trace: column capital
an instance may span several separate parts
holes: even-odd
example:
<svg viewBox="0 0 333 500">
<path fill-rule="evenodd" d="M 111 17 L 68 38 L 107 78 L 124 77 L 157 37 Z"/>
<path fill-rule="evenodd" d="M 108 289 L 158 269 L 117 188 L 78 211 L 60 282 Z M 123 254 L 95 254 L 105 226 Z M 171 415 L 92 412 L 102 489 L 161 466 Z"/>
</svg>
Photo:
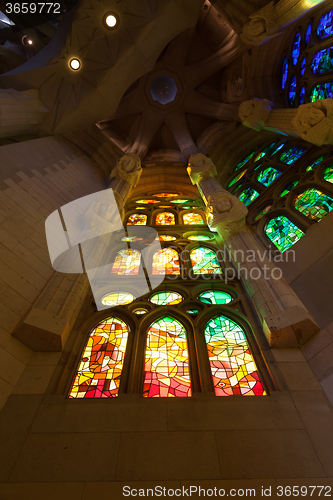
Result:
<svg viewBox="0 0 333 500">
<path fill-rule="evenodd" d="M 276 22 L 275 18 L 274 1 L 272 1 L 262 8 L 249 15 L 249 21 L 243 25 L 240 37 L 243 42 L 249 45 L 258 46 L 275 37 L 281 34 L 279 31 L 279 27 Z"/>
<path fill-rule="evenodd" d="M 117 178 L 128 182 L 132 187 L 136 186 L 140 178 L 142 172 L 141 161 L 140 157 L 136 154 L 126 154 L 117 160 L 116 166 L 112 170 L 109 179 Z"/>
<path fill-rule="evenodd" d="M 212 194 L 208 199 L 208 204 L 206 208 L 206 214 L 209 227 L 216 230 L 224 237 L 233 235 L 237 235 L 240 231 L 244 229 L 248 210 L 242 201 L 227 191 L 221 188 L 221 189 Z"/>
<path fill-rule="evenodd" d="M 255 98 L 250 100 L 242 102 L 239 107 L 239 117 L 243 125 L 253 129 L 259 131 L 265 128 L 265 122 L 273 106 L 272 102 L 266 99 L 261 99 Z"/>
<path fill-rule="evenodd" d="M 201 153 L 196 153 L 198 154 L 191 155 L 189 159 L 187 170 L 193 185 L 199 184 L 202 181 L 210 177 L 214 177 L 217 173 L 216 168 L 212 160 Z"/>
<path fill-rule="evenodd" d="M 333 99 L 325 99 L 321 100 L 299 106 L 296 115 L 292 121 L 293 127 L 297 131 L 298 135 L 308 142 L 317 145 L 315 146 L 329 145 L 333 144 Z"/>
</svg>

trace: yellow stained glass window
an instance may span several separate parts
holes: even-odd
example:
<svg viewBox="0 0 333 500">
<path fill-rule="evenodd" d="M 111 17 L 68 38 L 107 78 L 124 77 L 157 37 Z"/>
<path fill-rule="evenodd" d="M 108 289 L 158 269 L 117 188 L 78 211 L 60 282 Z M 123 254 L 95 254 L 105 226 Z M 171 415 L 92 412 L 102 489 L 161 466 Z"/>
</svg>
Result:
<svg viewBox="0 0 333 500">
<path fill-rule="evenodd" d="M 177 250 L 170 248 L 164 248 L 155 253 L 153 257 L 153 263 L 152 274 L 155 275 L 165 274 L 168 275 L 179 275 L 180 271 L 179 256 Z"/>
<path fill-rule="evenodd" d="M 204 223 L 204 221 L 202 215 L 199 214 L 194 212 L 190 212 L 192 213 L 187 213 L 183 215 L 183 221 L 185 225 L 203 225 Z"/>
<path fill-rule="evenodd" d="M 103 296 L 102 300 L 101 298 L 101 303 L 106 306 L 112 307 L 113 306 L 130 304 L 135 298 L 132 294 L 125 292 L 112 292 Z"/>
<path fill-rule="evenodd" d="M 157 213 L 155 225 L 175 225 L 175 216 L 173 213 L 169 212 L 163 212 L 158 214 Z"/>
<path fill-rule="evenodd" d="M 127 225 L 146 225 L 147 223 L 147 215 L 143 214 L 132 214 L 128 219 Z"/>
<path fill-rule="evenodd" d="M 137 275 L 139 272 L 141 258 L 141 254 L 139 250 L 131 249 L 125 250 L 120 250 L 117 254 L 111 273 L 121 275 Z"/>
</svg>

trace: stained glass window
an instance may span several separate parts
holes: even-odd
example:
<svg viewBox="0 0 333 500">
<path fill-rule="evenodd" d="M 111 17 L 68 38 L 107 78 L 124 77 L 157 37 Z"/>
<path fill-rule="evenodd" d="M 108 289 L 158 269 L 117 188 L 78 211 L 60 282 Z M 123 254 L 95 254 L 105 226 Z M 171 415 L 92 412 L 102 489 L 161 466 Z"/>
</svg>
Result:
<svg viewBox="0 0 333 500">
<path fill-rule="evenodd" d="M 282 89 L 284 89 L 286 84 L 288 72 L 288 61 L 286 57 L 285 57 L 282 64 L 281 75 L 281 85 Z"/>
<path fill-rule="evenodd" d="M 311 64 L 311 68 L 314 74 L 320 74 L 328 72 L 333 70 L 333 65 L 332 61 L 333 55 L 333 47 L 328 47 L 330 48 L 327 48 L 317 52 L 314 56 Z"/>
<path fill-rule="evenodd" d="M 171 202 L 176 204 L 180 204 L 189 202 L 189 200 L 187 199 L 175 199 L 177 200 L 172 200 Z"/>
<path fill-rule="evenodd" d="M 286 196 L 294 187 L 298 184 L 299 180 L 294 180 L 286 186 L 280 194 L 280 197 Z"/>
<path fill-rule="evenodd" d="M 197 213 L 191 212 L 192 213 L 187 213 L 183 215 L 183 223 L 186 225 L 203 225 L 204 223 L 203 216 Z"/>
<path fill-rule="evenodd" d="M 264 185 L 268 187 L 269 186 L 281 175 L 281 172 L 271 167 L 269 167 L 264 170 L 261 171 L 258 175 L 257 180 Z"/>
<path fill-rule="evenodd" d="M 306 151 L 306 149 L 301 148 L 293 146 L 289 149 L 283 152 L 280 157 L 280 161 L 289 165 L 293 163 L 301 157 Z"/>
<path fill-rule="evenodd" d="M 285 216 L 279 216 L 274 218 L 270 219 L 266 226 L 265 232 L 268 237 L 282 253 L 288 249 L 298 241 L 305 233 L 300 229 Z"/>
<path fill-rule="evenodd" d="M 159 203 L 159 201 L 150 199 L 145 199 L 141 200 L 138 200 L 134 203 L 141 204 L 152 204 Z"/>
<path fill-rule="evenodd" d="M 319 23 L 318 22 L 316 33 L 317 31 L 317 36 L 321 39 L 325 39 L 333 35 L 333 10 L 331 10 L 321 17 Z"/>
<path fill-rule="evenodd" d="M 305 98 L 305 87 L 302 87 L 300 91 L 299 98 L 299 105 L 300 105 L 304 104 Z"/>
<path fill-rule="evenodd" d="M 300 33 L 296 33 L 293 44 L 292 49 L 292 60 L 294 67 L 297 63 L 300 52 L 300 45 L 301 37 Z"/>
<path fill-rule="evenodd" d="M 170 205 L 159 205 L 158 209 L 159 208 L 172 208 L 172 206 Z"/>
<path fill-rule="evenodd" d="M 305 45 L 307 46 L 309 44 L 311 33 L 311 24 L 308 24 L 305 32 Z"/>
<path fill-rule="evenodd" d="M 322 99 L 333 98 L 333 82 L 328 82 L 326 83 L 318 84 L 312 89 L 309 97 L 309 101 L 312 102 Z"/>
<path fill-rule="evenodd" d="M 79 365 L 78 370 L 69 394 L 69 398 L 98 398 L 117 397 L 118 393 L 123 366 L 129 328 L 123 321 L 117 318 L 112 317 L 103 321 L 93 328 L 90 334 L 87 345 L 82 355 Z"/>
<path fill-rule="evenodd" d="M 253 188 L 251 187 L 249 187 L 242 191 L 238 197 L 240 201 L 241 201 L 247 206 L 253 202 L 259 195 L 259 192 Z"/>
<path fill-rule="evenodd" d="M 295 199 L 294 204 L 295 208 L 309 218 L 313 220 L 319 221 L 329 213 L 333 208 L 333 200 L 330 196 L 326 195 L 317 189 L 311 188 L 298 195 Z"/>
<path fill-rule="evenodd" d="M 138 275 L 140 267 L 141 255 L 140 251 L 133 249 L 128 249 L 126 250 L 121 250 L 117 253 L 111 273 L 121 275 Z"/>
<path fill-rule="evenodd" d="M 256 221 L 263 217 L 265 214 L 269 212 L 272 206 L 273 205 L 269 205 L 265 207 L 265 208 L 258 212 L 254 219 Z"/>
<path fill-rule="evenodd" d="M 159 197 L 164 197 L 168 198 L 171 197 L 176 197 L 180 195 L 178 193 L 174 194 L 176 193 L 157 193 L 159 194 L 155 194 L 154 196 Z"/>
<path fill-rule="evenodd" d="M 199 309 L 190 309 L 186 311 L 188 314 L 198 314 L 200 312 Z"/>
<path fill-rule="evenodd" d="M 155 275 L 165 274 L 168 275 L 180 275 L 180 270 L 179 257 L 178 253 L 175 249 L 169 248 L 163 248 L 154 254 L 153 259 L 153 263 L 152 274 Z"/>
<path fill-rule="evenodd" d="M 296 75 L 293 75 L 290 81 L 289 91 L 288 96 L 288 101 L 290 106 L 292 106 L 295 100 L 296 92 L 296 88 L 297 82 Z"/>
<path fill-rule="evenodd" d="M 146 314 L 148 311 L 147 309 L 141 308 L 139 309 L 137 309 L 133 310 L 134 313 L 139 316 Z"/>
<path fill-rule="evenodd" d="M 242 395 L 246 396 L 255 395 L 266 395 L 265 391 L 247 341 L 246 336 L 242 328 L 236 322 L 225 316 L 220 315 L 213 318 L 207 323 L 205 330 L 205 335 L 214 388 L 216 396 L 223 396 Z"/>
<path fill-rule="evenodd" d="M 106 306 L 110 307 L 120 305 L 118 306 L 130 304 L 135 298 L 132 294 L 125 292 L 113 292 L 108 294 L 107 294 L 101 299 L 101 303 Z"/>
<path fill-rule="evenodd" d="M 253 151 L 240 162 L 237 164 L 234 170 L 235 171 L 239 170 L 241 168 L 252 158 L 255 153 L 255 151 Z"/>
<path fill-rule="evenodd" d="M 130 237 L 124 237 L 120 240 L 122 241 L 129 242 L 142 241 L 143 239 L 143 238 L 132 236 Z"/>
<path fill-rule="evenodd" d="M 160 306 L 165 305 L 175 305 L 181 302 L 182 302 L 183 298 L 182 295 L 176 292 L 168 291 L 160 291 L 151 296 L 150 301 L 155 304 Z"/>
<path fill-rule="evenodd" d="M 304 57 L 301 62 L 300 72 L 301 76 L 303 76 L 305 72 L 306 65 L 306 61 Z"/>
<path fill-rule="evenodd" d="M 175 225 L 175 216 L 173 213 L 169 212 L 165 212 L 157 214 L 155 224 L 158 225 Z"/>
<path fill-rule="evenodd" d="M 229 182 L 228 187 L 230 187 L 235 184 L 244 176 L 247 171 L 247 169 L 245 169 L 245 170 L 236 175 L 233 179 Z"/>
<path fill-rule="evenodd" d="M 148 330 L 147 343 L 145 356 L 143 397 L 187 397 L 191 396 L 191 385 L 186 331 L 183 325 L 178 321 L 170 316 L 165 316 L 152 324 Z"/>
<path fill-rule="evenodd" d="M 324 155 L 320 157 L 314 162 L 306 168 L 306 170 L 307 172 L 313 170 L 324 160 L 326 155 Z"/>
<path fill-rule="evenodd" d="M 155 239 L 162 241 L 173 241 L 177 239 L 175 236 L 167 235 L 160 235 Z"/>
<path fill-rule="evenodd" d="M 206 241 L 211 239 L 211 237 L 207 235 L 193 235 L 188 237 L 188 239 L 192 241 Z"/>
<path fill-rule="evenodd" d="M 275 145 L 275 143 L 272 143 L 266 147 L 255 157 L 254 162 L 256 162 L 265 156 L 268 151 L 269 151 L 271 147 Z"/>
<path fill-rule="evenodd" d="M 273 149 L 270 155 L 270 157 L 271 157 L 277 153 L 285 144 L 286 143 L 283 143 L 277 146 L 277 147 Z"/>
<path fill-rule="evenodd" d="M 190 254 L 192 265 L 193 270 L 193 274 L 221 274 L 222 272 L 214 251 L 208 248 L 204 247 L 199 247 L 192 250 Z"/>
<path fill-rule="evenodd" d="M 143 214 L 132 214 L 128 219 L 127 225 L 146 225 L 147 223 L 147 215 Z"/>
<path fill-rule="evenodd" d="M 213 305 L 227 304 L 233 300 L 231 295 L 228 293 L 222 291 L 212 290 L 207 290 L 209 291 L 202 292 L 199 296 L 198 298 L 201 302 Z"/>
<path fill-rule="evenodd" d="M 328 182 L 333 183 L 333 166 L 330 166 L 326 168 L 323 173 L 323 179 L 327 181 Z"/>
</svg>

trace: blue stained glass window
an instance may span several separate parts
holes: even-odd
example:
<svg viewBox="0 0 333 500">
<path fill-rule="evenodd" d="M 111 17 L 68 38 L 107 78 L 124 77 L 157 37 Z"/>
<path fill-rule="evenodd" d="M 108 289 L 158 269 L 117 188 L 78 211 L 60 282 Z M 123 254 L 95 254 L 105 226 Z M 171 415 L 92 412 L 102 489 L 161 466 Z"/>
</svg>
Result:
<svg viewBox="0 0 333 500">
<path fill-rule="evenodd" d="M 306 27 L 305 38 L 305 45 L 307 46 L 309 44 L 311 33 L 311 24 L 308 24 L 307 29 Z"/>
<path fill-rule="evenodd" d="M 314 56 L 311 64 L 311 68 L 314 74 L 320 74 L 332 71 L 333 69 L 333 47 L 330 47 L 317 52 L 316 52 Z"/>
<path fill-rule="evenodd" d="M 260 172 L 258 175 L 257 180 L 261 183 L 267 187 L 273 183 L 281 174 L 281 172 L 274 168 L 270 167 L 268 167 Z"/>
<path fill-rule="evenodd" d="M 240 193 L 239 197 L 238 195 L 239 200 L 240 200 L 247 206 L 253 202 L 259 195 L 259 192 L 257 191 L 253 188 L 252 187 L 248 187 Z"/>
<path fill-rule="evenodd" d="M 301 76 L 303 76 L 305 72 L 306 65 L 306 61 L 304 57 L 301 62 L 301 66 L 300 71 Z"/>
<path fill-rule="evenodd" d="M 285 216 L 280 216 L 270 219 L 266 226 L 265 232 L 268 237 L 282 253 L 296 243 L 305 233 L 300 229 Z"/>
<path fill-rule="evenodd" d="M 333 98 L 333 82 L 326 82 L 328 83 L 324 83 L 316 85 L 312 90 L 309 98 L 310 102 L 313 102 L 318 100 L 321 99 Z"/>
<path fill-rule="evenodd" d="M 325 39 L 333 35 L 333 10 L 331 10 L 321 17 L 321 18 L 317 26 L 317 31 L 316 29 L 317 36 L 321 39 Z"/>
<path fill-rule="evenodd" d="M 292 49 L 292 60 L 294 67 L 297 63 L 297 62 L 300 52 L 300 45 L 301 37 L 300 33 L 297 33 L 295 36 Z"/>
<path fill-rule="evenodd" d="M 285 57 L 282 64 L 281 77 L 281 86 L 284 90 L 287 79 L 288 71 L 288 61 L 286 57 Z"/>
<path fill-rule="evenodd" d="M 302 87 L 300 91 L 299 98 L 299 105 L 300 105 L 304 104 L 305 96 L 305 87 Z"/>
<path fill-rule="evenodd" d="M 283 143 L 281 144 L 275 148 L 274 149 L 271 153 L 270 155 L 271 157 L 277 153 L 285 144 L 286 143 Z"/>
<path fill-rule="evenodd" d="M 317 165 L 318 165 L 325 159 L 326 155 L 322 155 L 322 156 L 318 158 L 310 165 L 306 168 L 306 170 L 307 172 L 315 169 Z"/>
<path fill-rule="evenodd" d="M 294 146 L 289 149 L 283 152 L 280 157 L 280 161 L 289 165 L 293 163 L 301 157 L 306 151 L 306 149 L 304 149 L 297 147 Z"/>
<path fill-rule="evenodd" d="M 289 88 L 288 97 L 288 101 L 290 106 L 292 106 L 294 104 L 296 93 L 296 88 L 297 82 L 296 75 L 293 75 L 291 79 Z"/>
</svg>

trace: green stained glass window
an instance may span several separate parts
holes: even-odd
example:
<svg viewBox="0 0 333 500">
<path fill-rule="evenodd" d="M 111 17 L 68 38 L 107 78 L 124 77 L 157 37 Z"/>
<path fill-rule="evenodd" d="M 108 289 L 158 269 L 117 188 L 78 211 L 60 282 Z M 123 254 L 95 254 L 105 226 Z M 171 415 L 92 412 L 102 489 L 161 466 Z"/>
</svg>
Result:
<svg viewBox="0 0 333 500">
<path fill-rule="evenodd" d="M 283 152 L 280 157 L 280 161 L 282 161 L 282 162 L 290 165 L 291 164 L 298 160 L 306 151 L 306 149 L 301 148 L 293 146 L 289 149 Z"/>
<path fill-rule="evenodd" d="M 199 247 L 192 250 L 190 254 L 191 262 L 192 262 L 193 274 L 221 274 L 222 272 L 214 251 L 208 248 L 204 247 Z"/>
<path fill-rule="evenodd" d="M 204 331 L 214 388 L 216 396 L 227 396 L 242 395 L 247 396 L 266 395 L 265 391 L 247 341 L 246 336 L 242 328 L 236 322 L 225 316 L 220 315 L 211 319 L 207 324 Z"/>
<path fill-rule="evenodd" d="M 298 241 L 305 233 L 300 229 L 285 216 L 279 216 L 274 218 L 270 219 L 266 226 L 265 232 L 268 237 L 282 253 L 288 249 Z"/>
<path fill-rule="evenodd" d="M 298 184 L 299 180 L 294 180 L 286 186 L 280 194 L 280 197 L 286 196 L 294 187 Z"/>
<path fill-rule="evenodd" d="M 317 85 L 312 89 L 310 94 L 309 99 L 310 102 L 314 102 L 320 99 L 328 99 L 328 98 L 332 99 L 333 97 L 333 82 L 325 82 L 327 83 L 322 83 Z"/>
<path fill-rule="evenodd" d="M 241 168 L 252 158 L 255 153 L 255 150 L 248 155 L 240 162 L 237 164 L 234 170 L 235 171 L 239 170 Z"/>
<path fill-rule="evenodd" d="M 197 309 L 193 308 L 195 309 L 190 309 L 186 311 L 188 314 L 198 314 L 200 312 L 199 309 Z"/>
<path fill-rule="evenodd" d="M 160 306 L 165 305 L 175 305 L 181 302 L 182 302 L 183 298 L 182 295 L 176 292 L 170 291 L 160 291 L 151 296 L 150 301 L 155 304 Z"/>
<path fill-rule="evenodd" d="M 132 294 L 125 292 L 113 292 L 107 294 L 101 299 L 101 303 L 106 306 L 112 307 L 113 306 L 118 306 L 130 304 L 135 298 Z"/>
<path fill-rule="evenodd" d="M 329 213 L 333 208 L 333 198 L 327 195 L 316 189 L 312 188 L 305 191 L 297 196 L 294 201 L 294 205 L 296 209 L 309 218 L 313 220 L 319 221 Z"/>
<path fill-rule="evenodd" d="M 240 201 L 241 201 L 247 206 L 253 202 L 259 195 L 259 192 L 253 188 L 251 187 L 249 187 L 242 191 L 238 197 Z"/>
<path fill-rule="evenodd" d="M 186 225 L 203 225 L 204 223 L 204 221 L 202 215 L 199 214 L 194 212 L 190 212 L 192 213 L 187 213 L 183 215 L 183 223 Z"/>
<path fill-rule="evenodd" d="M 311 68 L 314 74 L 320 74 L 332 71 L 333 69 L 333 65 L 332 61 L 333 55 L 333 50 L 332 46 L 317 52 L 314 56 L 311 64 Z"/>
<path fill-rule="evenodd" d="M 143 214 L 132 214 L 128 219 L 127 225 L 146 225 L 147 223 L 147 215 Z"/>
<path fill-rule="evenodd" d="M 265 214 L 269 212 L 272 206 L 273 205 L 269 205 L 265 207 L 265 208 L 258 212 L 254 219 L 256 221 L 263 217 Z"/>
<path fill-rule="evenodd" d="M 326 155 L 323 155 L 318 158 L 310 165 L 306 168 L 306 170 L 307 172 L 313 170 L 325 159 Z"/>
<path fill-rule="evenodd" d="M 256 162 L 260 160 L 260 159 L 264 157 L 271 147 L 275 145 L 275 141 L 274 143 L 272 143 L 266 147 L 254 158 L 254 162 Z"/>
<path fill-rule="evenodd" d="M 257 180 L 261 183 L 267 187 L 271 185 L 281 174 L 281 172 L 271 167 L 268 167 L 260 172 L 258 175 Z"/>
<path fill-rule="evenodd" d="M 229 182 L 228 187 L 230 187 L 235 184 L 244 176 L 247 171 L 247 169 L 245 169 L 245 170 L 236 175 L 233 179 Z"/>
<path fill-rule="evenodd" d="M 270 154 L 270 158 L 271 157 L 277 153 L 285 144 L 286 143 L 283 143 L 279 145 L 275 148 L 274 148 Z"/>
<path fill-rule="evenodd" d="M 177 199 L 175 200 L 171 200 L 171 203 L 180 204 L 189 202 L 189 200 L 187 199 Z"/>
<path fill-rule="evenodd" d="M 140 251 L 133 249 L 128 249 L 126 250 L 121 250 L 118 252 L 113 265 L 111 273 L 121 275 L 138 275 L 140 267 L 141 255 Z"/>
<path fill-rule="evenodd" d="M 127 325 L 122 320 L 112 317 L 103 321 L 93 328 L 89 336 L 88 342 L 83 352 L 74 381 L 69 393 L 69 398 L 96 398 L 117 397 L 121 378 L 129 329 Z"/>
<path fill-rule="evenodd" d="M 326 168 L 323 173 L 323 179 L 327 181 L 328 182 L 333 183 L 333 166 L 330 166 Z"/>
<path fill-rule="evenodd" d="M 180 270 L 179 257 L 178 253 L 175 249 L 169 248 L 164 248 L 156 252 L 153 257 L 153 262 L 152 275 L 180 275 Z"/>
<path fill-rule="evenodd" d="M 206 241 L 211 239 L 211 237 L 207 235 L 193 235 L 188 237 L 188 239 L 192 241 Z"/>
<path fill-rule="evenodd" d="M 191 396 L 191 385 L 186 331 L 183 325 L 171 316 L 165 316 L 160 319 L 151 325 L 148 331 L 145 358 L 144 374 L 143 397 L 187 397 Z"/>
<path fill-rule="evenodd" d="M 232 296 L 228 293 L 221 291 L 213 290 L 209 290 L 200 294 L 198 298 L 201 302 L 214 305 L 226 304 L 232 301 Z"/>
</svg>

